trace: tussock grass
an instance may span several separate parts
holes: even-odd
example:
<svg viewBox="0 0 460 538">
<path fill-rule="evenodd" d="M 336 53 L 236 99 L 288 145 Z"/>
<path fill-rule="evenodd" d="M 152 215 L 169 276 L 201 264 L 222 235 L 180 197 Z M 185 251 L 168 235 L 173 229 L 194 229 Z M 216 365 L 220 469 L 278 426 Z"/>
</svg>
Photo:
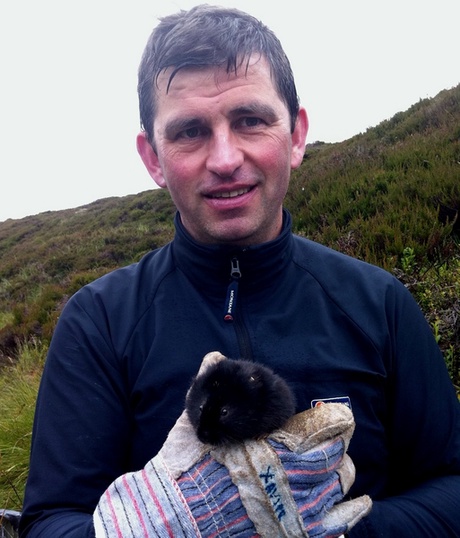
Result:
<svg viewBox="0 0 460 538">
<path fill-rule="evenodd" d="M 21 346 L 18 358 L 14 365 L 3 367 L 0 371 L 0 508 L 21 510 L 25 484 L 27 478 L 32 425 L 39 382 L 45 358 L 46 348 L 37 341 L 32 341 L 31 343 Z"/>
</svg>

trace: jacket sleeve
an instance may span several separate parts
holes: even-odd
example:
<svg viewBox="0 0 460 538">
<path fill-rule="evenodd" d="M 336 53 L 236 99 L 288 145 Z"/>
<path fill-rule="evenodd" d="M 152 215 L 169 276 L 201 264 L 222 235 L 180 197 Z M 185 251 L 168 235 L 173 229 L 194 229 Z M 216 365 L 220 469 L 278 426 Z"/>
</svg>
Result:
<svg viewBox="0 0 460 538">
<path fill-rule="evenodd" d="M 29 531 L 20 530 L 20 537 L 24 536 L 40 538 L 56 537 L 75 538 L 95 538 L 95 534 L 92 515 L 88 514 L 83 514 L 68 512 L 63 512 L 62 514 L 56 513 L 48 515 L 46 519 L 38 521 Z"/>
<path fill-rule="evenodd" d="M 374 506 L 369 516 L 357 525 L 349 534 L 352 538 L 378 537 L 419 538 L 438 536 L 443 537 L 459 537 L 460 531 L 460 406 L 443 358 L 429 326 L 415 301 L 403 286 L 396 282 L 394 314 L 387 318 L 394 320 L 389 332 L 393 333 L 388 398 L 391 406 L 388 421 L 388 441 L 390 449 L 390 457 L 389 496 L 374 500 Z"/>
<path fill-rule="evenodd" d="M 460 536 L 459 512 L 460 476 L 447 476 L 431 480 L 400 495 L 374 502 L 371 514 L 359 523 L 349 533 L 350 538 L 385 538 L 396 537 L 400 538 L 425 537 L 455 538 Z"/>
<path fill-rule="evenodd" d="M 71 537 L 88 538 L 93 536 L 92 514 L 100 496 L 110 482 L 125 471 L 128 451 L 127 441 L 130 437 L 129 407 L 122 376 L 116 361 L 117 354 L 112 345 L 109 330 L 105 325 L 103 307 L 99 305 L 90 308 L 99 308 L 99 317 L 83 306 L 81 294 L 76 294 L 66 306 L 56 328 L 46 361 L 37 402 L 32 440 L 30 469 L 20 525 L 20 535 L 29 538 L 50 538 Z M 100 319 L 97 326 L 93 319 Z"/>
</svg>

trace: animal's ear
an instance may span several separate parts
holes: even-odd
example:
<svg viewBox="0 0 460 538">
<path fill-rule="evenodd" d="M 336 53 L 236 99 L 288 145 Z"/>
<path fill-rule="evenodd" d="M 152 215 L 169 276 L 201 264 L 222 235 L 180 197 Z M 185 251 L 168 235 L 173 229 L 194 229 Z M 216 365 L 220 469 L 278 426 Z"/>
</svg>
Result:
<svg viewBox="0 0 460 538">
<path fill-rule="evenodd" d="M 199 376 L 207 371 L 211 367 L 221 361 L 228 358 L 223 355 L 218 351 L 214 351 L 205 355 L 203 359 L 199 370 L 197 376 Z"/>
</svg>

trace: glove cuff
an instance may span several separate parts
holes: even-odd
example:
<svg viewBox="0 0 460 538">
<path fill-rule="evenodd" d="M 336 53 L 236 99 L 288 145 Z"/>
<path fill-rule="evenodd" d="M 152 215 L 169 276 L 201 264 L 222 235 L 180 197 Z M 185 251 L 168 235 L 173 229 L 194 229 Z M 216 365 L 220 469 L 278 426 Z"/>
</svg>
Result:
<svg viewBox="0 0 460 538">
<path fill-rule="evenodd" d="M 161 536 L 175 538 L 197 538 L 201 537 L 198 527 L 182 494 L 175 481 L 170 475 L 161 458 L 157 457 L 148 463 L 142 471 L 123 475 L 114 481 L 101 497 L 93 516 L 93 520 L 97 538 L 107 538 L 131 536 Z"/>
</svg>

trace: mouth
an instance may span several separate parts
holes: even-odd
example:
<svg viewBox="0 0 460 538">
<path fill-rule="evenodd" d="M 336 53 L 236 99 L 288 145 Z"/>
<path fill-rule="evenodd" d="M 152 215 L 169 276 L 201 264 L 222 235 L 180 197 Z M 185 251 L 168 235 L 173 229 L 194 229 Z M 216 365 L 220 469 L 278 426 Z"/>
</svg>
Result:
<svg viewBox="0 0 460 538">
<path fill-rule="evenodd" d="M 214 199 L 229 198 L 235 198 L 239 196 L 241 196 L 248 193 L 251 189 L 252 188 L 249 187 L 245 188 L 238 189 L 231 191 L 221 192 L 210 195 L 210 198 Z"/>
</svg>

